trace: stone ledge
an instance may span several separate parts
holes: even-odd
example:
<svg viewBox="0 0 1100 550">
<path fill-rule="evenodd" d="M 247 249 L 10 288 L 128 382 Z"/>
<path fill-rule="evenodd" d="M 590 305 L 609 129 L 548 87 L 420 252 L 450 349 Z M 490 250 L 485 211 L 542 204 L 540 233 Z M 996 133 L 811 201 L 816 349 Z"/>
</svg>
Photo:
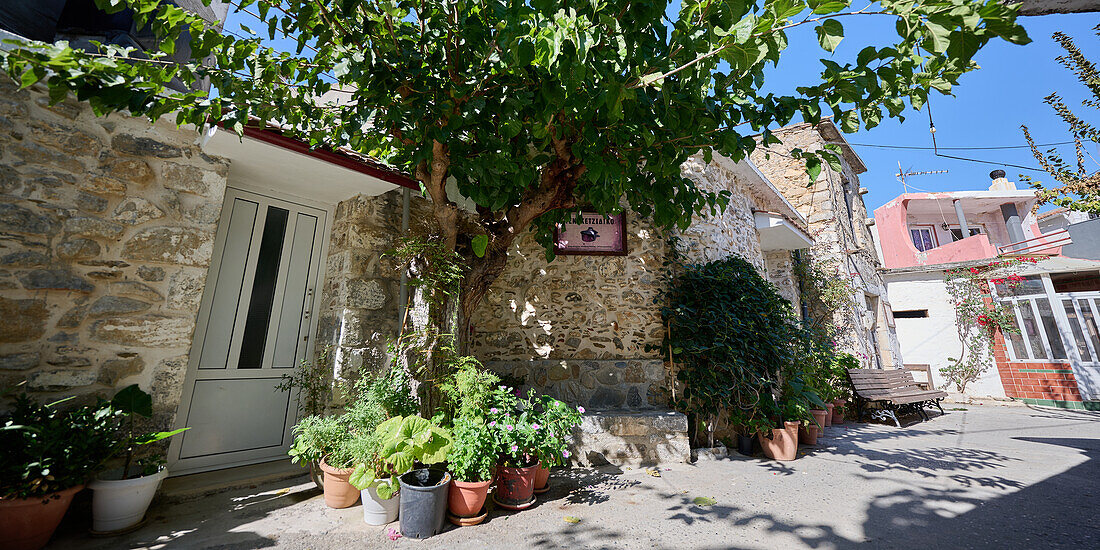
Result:
<svg viewBox="0 0 1100 550">
<path fill-rule="evenodd" d="M 571 452 L 575 462 L 583 466 L 598 466 L 608 464 L 637 467 L 669 463 L 689 462 L 690 456 L 687 417 L 679 412 L 654 410 L 646 411 L 621 411 L 610 410 L 589 412 L 574 431 Z"/>
</svg>

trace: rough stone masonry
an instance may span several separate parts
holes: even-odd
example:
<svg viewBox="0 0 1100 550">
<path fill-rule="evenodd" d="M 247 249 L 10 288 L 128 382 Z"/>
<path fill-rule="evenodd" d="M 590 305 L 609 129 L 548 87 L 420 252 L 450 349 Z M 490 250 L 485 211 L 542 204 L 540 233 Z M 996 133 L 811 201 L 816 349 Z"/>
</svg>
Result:
<svg viewBox="0 0 1100 550">
<path fill-rule="evenodd" d="M 25 389 L 44 398 L 63 395 L 109 396 L 115 388 L 134 382 L 153 392 L 157 424 L 170 425 L 177 407 L 198 307 L 204 286 L 228 173 L 228 162 L 204 155 L 195 143 L 198 134 L 164 122 L 150 124 L 147 120 L 119 115 L 95 117 L 88 106 L 70 100 L 51 106 L 41 89 L 18 90 L 7 78 L 0 78 L 0 388 L 26 381 Z"/>
</svg>

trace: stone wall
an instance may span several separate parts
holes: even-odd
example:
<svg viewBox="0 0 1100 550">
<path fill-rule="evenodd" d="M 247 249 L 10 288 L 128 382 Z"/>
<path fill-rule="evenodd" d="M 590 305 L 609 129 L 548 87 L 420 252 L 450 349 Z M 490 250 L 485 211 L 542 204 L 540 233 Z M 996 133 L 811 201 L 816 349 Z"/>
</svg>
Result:
<svg viewBox="0 0 1100 550">
<path fill-rule="evenodd" d="M 400 276 L 393 261 L 383 255 L 387 251 L 393 249 L 401 228 L 401 201 L 400 190 L 377 196 L 359 195 L 339 203 L 335 210 L 328 251 L 326 275 L 322 288 L 322 303 L 319 325 L 319 348 L 332 345 L 333 376 L 340 379 L 353 379 L 361 370 L 374 371 L 386 363 L 386 351 L 389 340 L 398 333 L 400 326 L 399 310 Z"/>
<path fill-rule="evenodd" d="M 816 182 L 809 187 L 804 162 L 788 154 L 792 148 L 813 151 L 824 149 L 827 142 L 837 142 L 841 139 L 829 122 L 816 127 L 803 123 L 776 130 L 775 135 L 782 140 L 781 144 L 757 149 L 752 155 L 753 161 L 809 222 L 810 235 L 816 241 L 810 253 L 811 259 L 836 265 L 840 273 L 847 276 L 853 288 L 852 302 L 837 312 L 834 323 L 838 329 L 838 343 L 841 348 L 861 358 L 865 367 L 902 365 L 896 330 L 889 326 L 883 306 L 889 304 L 885 284 L 879 272 L 880 266 L 870 231 L 864 222 L 868 215 L 860 193 L 858 174 L 851 164 L 859 159 L 844 155 L 840 174 L 826 164 Z M 882 303 L 868 308 L 868 297 L 877 297 Z"/>
<path fill-rule="evenodd" d="M 52 107 L 38 89 L 18 91 L 5 77 L 0 80 L 0 312 L 0 388 L 24 381 L 26 390 L 50 398 L 62 395 L 109 396 L 114 389 L 134 382 L 153 392 L 158 424 L 170 425 L 177 408 L 197 313 L 209 265 L 228 172 L 227 162 L 204 155 L 195 144 L 197 134 L 164 122 L 151 125 L 147 120 L 117 115 L 97 119 L 86 105 L 68 100 Z"/>
<path fill-rule="evenodd" d="M 470 351 L 490 368 L 518 382 L 569 402 L 597 410 L 663 408 L 667 403 L 668 379 L 660 345 L 665 331 L 660 317 L 661 292 L 665 286 L 662 265 L 668 254 L 667 236 L 659 234 L 649 221 L 627 212 L 627 256 L 560 256 L 547 264 L 542 247 L 528 233 L 515 241 L 505 271 L 494 284 L 473 318 Z M 727 209 L 716 217 L 696 217 L 691 227 L 680 235 L 684 253 L 690 261 L 706 262 L 738 254 L 765 272 L 764 256 L 760 249 L 753 213 L 762 190 L 754 189 L 718 163 L 705 164 L 700 156 L 683 164 L 682 173 L 709 190 L 729 189 L 734 195 Z"/>
<path fill-rule="evenodd" d="M 797 277 L 794 272 L 794 259 L 791 251 L 783 250 L 776 250 L 765 253 L 764 260 L 767 280 L 777 287 L 780 295 L 792 304 L 792 310 L 796 315 L 800 315 L 800 296 Z"/>
</svg>

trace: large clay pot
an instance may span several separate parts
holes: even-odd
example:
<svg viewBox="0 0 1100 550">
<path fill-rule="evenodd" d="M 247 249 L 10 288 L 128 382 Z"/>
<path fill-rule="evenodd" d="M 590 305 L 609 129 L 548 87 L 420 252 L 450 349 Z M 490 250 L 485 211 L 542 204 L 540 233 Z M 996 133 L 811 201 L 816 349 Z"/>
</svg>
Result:
<svg viewBox="0 0 1100 550">
<path fill-rule="evenodd" d="M 23 499 L 0 499 L 0 548 L 7 550 L 38 550 L 46 545 L 67 511 L 75 494 L 83 488 L 83 484 L 48 495 Z"/>
<path fill-rule="evenodd" d="M 819 427 L 812 423 L 808 423 L 802 422 L 798 429 L 798 440 L 800 444 L 811 445 L 816 445 L 819 432 Z"/>
<path fill-rule="evenodd" d="M 93 490 L 92 530 L 98 533 L 108 533 L 127 530 L 141 522 L 161 482 L 167 475 L 167 470 L 163 468 L 154 474 L 130 479 L 111 479 L 111 477 L 122 477 L 121 469 L 108 475 L 101 476 L 89 484 L 89 488 Z"/>
<path fill-rule="evenodd" d="M 450 487 L 449 498 L 449 509 L 452 514 L 461 518 L 473 517 L 479 514 L 486 501 L 489 488 L 492 483 L 492 479 L 480 482 L 465 482 L 453 480 Z"/>
<path fill-rule="evenodd" d="M 818 429 L 819 436 L 824 433 L 824 427 L 828 425 L 826 419 L 829 414 L 828 410 L 820 409 L 814 409 L 810 411 L 814 418 L 814 423 Z"/>
<path fill-rule="evenodd" d="M 384 525 L 393 522 L 398 518 L 400 502 L 400 492 L 397 492 L 388 499 L 383 499 L 379 497 L 376 487 L 372 486 L 361 491 L 362 505 L 365 523 L 372 525 Z"/>
<path fill-rule="evenodd" d="M 844 411 L 847 401 L 846 399 L 838 399 L 833 402 L 834 406 L 832 414 L 832 424 L 843 424 L 845 420 L 844 417 Z"/>
<path fill-rule="evenodd" d="M 410 471 L 399 477 L 401 496 L 399 515 L 400 519 L 400 531 L 403 536 L 420 539 L 431 537 L 443 530 L 448 502 L 449 486 L 452 480 L 450 473 L 439 470 L 424 468 Z"/>
<path fill-rule="evenodd" d="M 536 491 L 541 491 L 547 488 L 550 474 L 550 468 L 545 466 L 541 466 L 536 472 L 534 482 Z"/>
<path fill-rule="evenodd" d="M 832 418 L 835 406 L 833 403 L 826 403 L 826 409 L 827 413 L 825 416 L 825 421 L 824 426 L 828 427 L 832 425 Z"/>
<path fill-rule="evenodd" d="M 524 467 L 500 467 L 498 485 L 493 497 L 494 501 L 503 508 L 514 510 L 521 510 L 531 506 L 534 502 L 535 475 L 540 465 L 537 460 L 533 463 Z"/>
<path fill-rule="evenodd" d="M 788 461 L 797 459 L 798 433 L 799 422 L 784 422 L 784 429 L 772 429 L 772 436 L 770 439 L 761 434 L 757 437 L 766 456 L 773 459 L 781 461 Z"/>
<path fill-rule="evenodd" d="M 355 504 L 360 499 L 360 491 L 350 484 L 349 480 L 353 468 L 340 469 L 334 468 L 322 461 L 319 465 L 324 474 L 323 489 L 325 502 L 328 507 L 339 509 L 346 508 Z"/>
</svg>

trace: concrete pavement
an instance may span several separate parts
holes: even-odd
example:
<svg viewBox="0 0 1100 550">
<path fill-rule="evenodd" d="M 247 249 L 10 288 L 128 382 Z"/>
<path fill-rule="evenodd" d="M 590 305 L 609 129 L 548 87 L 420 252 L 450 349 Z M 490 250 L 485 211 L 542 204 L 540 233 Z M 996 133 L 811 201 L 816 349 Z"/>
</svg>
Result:
<svg viewBox="0 0 1100 550">
<path fill-rule="evenodd" d="M 988 405 L 952 405 L 945 415 L 901 429 L 879 424 L 849 424 L 828 429 L 819 446 L 789 464 L 735 455 L 727 460 L 663 466 L 657 478 L 639 469 L 571 469 L 553 473 L 551 490 L 531 509 L 517 513 L 495 511 L 482 526 L 452 529 L 425 541 L 386 538 L 387 528 L 364 525 L 359 505 L 341 511 L 325 508 L 318 490 L 304 477 L 226 492 L 178 504 L 153 504 L 147 525 L 135 533 L 105 540 L 87 537 L 87 510 L 75 506 L 50 548 L 66 549 L 189 548 L 251 549 L 273 547 L 295 549 L 382 548 L 480 549 L 485 548 L 876 548 L 1100 548 L 1100 413 Z M 695 504 L 697 496 L 715 499 L 712 505 Z"/>
</svg>

